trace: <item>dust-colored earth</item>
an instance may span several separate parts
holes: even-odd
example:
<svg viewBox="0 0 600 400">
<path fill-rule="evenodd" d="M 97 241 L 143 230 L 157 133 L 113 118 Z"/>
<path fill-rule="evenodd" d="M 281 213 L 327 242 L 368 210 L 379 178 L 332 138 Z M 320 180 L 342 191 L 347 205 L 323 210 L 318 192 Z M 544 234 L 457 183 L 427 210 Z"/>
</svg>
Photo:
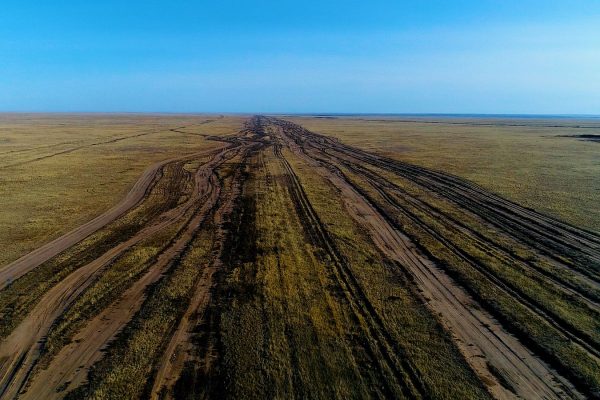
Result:
<svg viewBox="0 0 600 400">
<path fill-rule="evenodd" d="M 226 299 L 243 298 L 244 290 L 228 285 L 230 254 L 250 252 L 236 232 L 252 230 L 240 204 L 246 186 L 254 178 L 251 160 L 267 153 L 283 172 L 278 182 L 265 181 L 266 185 L 282 185 L 295 208 L 287 210 L 303 223 L 305 247 L 318 254 L 336 286 L 335 302 L 346 309 L 355 329 L 340 336 L 354 336 L 371 364 L 357 366 L 358 374 L 381 384 L 372 397 L 432 398 L 429 376 L 446 372 L 420 369 L 405 346 L 390 329 L 391 316 L 383 314 L 363 281 L 341 248 L 343 241 L 324 221 L 323 210 L 313 204 L 311 190 L 296 165 L 301 162 L 338 194 L 347 216 L 368 238 L 372 251 L 388 263 L 388 274 L 409 277 L 403 286 L 447 334 L 457 353 L 456 360 L 478 383 L 466 383 L 494 398 L 558 399 L 595 397 L 600 393 L 600 275 L 600 236 L 515 204 L 459 177 L 392 159 L 348 145 L 283 119 L 253 116 L 239 133 L 225 137 L 202 134 L 203 138 L 222 143 L 216 149 L 161 161 L 149 167 L 121 202 L 98 217 L 0 269 L 0 295 L 36 279 L 36 274 L 48 267 L 65 273 L 60 280 L 38 288 L 31 300 L 7 300 L 0 314 L 13 322 L 0 343 L 0 398 L 110 398 L 107 388 L 118 373 L 107 371 L 107 360 L 126 359 L 128 345 L 151 346 L 134 340 L 140 335 L 153 333 L 146 310 L 162 287 L 175 278 L 185 264 L 195 270 L 189 289 L 170 317 L 174 318 L 149 352 L 154 352 L 145 370 L 145 382 L 135 383 L 140 392 L 120 394 L 125 397 L 179 398 L 192 370 L 196 375 L 188 389 L 199 386 L 210 398 L 228 395 L 226 357 L 226 335 L 244 335 L 244 332 L 219 332 L 218 316 Z M 106 275 L 147 242 L 161 236 L 168 237 L 153 254 L 140 256 L 139 268 L 124 274 L 100 300 L 86 300 Z M 74 267 L 68 256 L 78 246 L 93 257 Z M 289 371 L 294 387 L 310 384 L 299 371 Z M 116 234 L 118 224 L 129 224 L 130 219 L 138 221 Z M 257 366 L 278 360 L 255 359 Z M 201 242 L 207 250 L 194 255 Z M 25 315 L 14 315 L 19 303 Z M 187 132 L 184 125 L 173 132 Z M 98 254 L 91 252 L 104 246 Z"/>
</svg>

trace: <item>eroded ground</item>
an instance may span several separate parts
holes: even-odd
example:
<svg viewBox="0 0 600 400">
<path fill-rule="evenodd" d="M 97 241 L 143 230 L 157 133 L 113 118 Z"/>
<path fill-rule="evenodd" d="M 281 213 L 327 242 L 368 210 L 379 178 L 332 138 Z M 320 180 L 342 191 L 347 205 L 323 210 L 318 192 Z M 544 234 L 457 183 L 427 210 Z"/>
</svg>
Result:
<svg viewBox="0 0 600 400">
<path fill-rule="evenodd" d="M 600 236 L 518 205 L 458 177 L 360 149 L 311 131 L 284 118 L 252 117 L 235 134 L 215 135 L 191 125 L 171 128 L 173 134 L 194 136 L 213 145 L 165 158 L 149 166 L 121 202 L 102 215 L 0 269 L 0 316 L 0 398 L 387 398 L 582 398 L 598 396 L 600 385 Z"/>
<path fill-rule="evenodd" d="M 598 119 L 550 118 L 543 119 L 523 118 L 492 118 L 389 116 L 294 117 L 287 118 L 315 132 L 338 138 L 345 143 L 401 161 L 454 174 L 478 184 L 519 204 L 587 229 L 600 233 L 600 209 L 597 205 L 600 191 L 600 153 L 593 138 L 600 136 L 600 123 Z"/>
</svg>

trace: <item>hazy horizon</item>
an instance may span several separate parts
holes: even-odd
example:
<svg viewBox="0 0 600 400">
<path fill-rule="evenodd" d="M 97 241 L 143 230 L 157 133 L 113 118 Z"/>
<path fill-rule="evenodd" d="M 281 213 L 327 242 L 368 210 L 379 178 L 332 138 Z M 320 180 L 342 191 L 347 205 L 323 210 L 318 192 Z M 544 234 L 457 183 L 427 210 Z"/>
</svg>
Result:
<svg viewBox="0 0 600 400">
<path fill-rule="evenodd" d="M 250 111 L 242 112 L 214 111 L 191 111 L 187 112 L 167 111 L 0 111 L 0 115 L 94 115 L 170 115 L 174 116 L 183 115 L 214 115 L 218 114 L 230 116 L 249 116 L 253 115 L 290 116 L 306 116 L 318 118 L 337 117 L 370 116 L 392 117 L 445 118 L 482 118 L 505 119 L 570 119 L 581 120 L 592 119 L 590 120 L 600 119 L 600 114 L 521 114 L 499 113 L 429 113 L 425 112 L 421 113 L 379 113 L 373 112 L 369 113 L 353 112 L 300 112 L 296 113 L 286 112 L 254 112 Z"/>
</svg>

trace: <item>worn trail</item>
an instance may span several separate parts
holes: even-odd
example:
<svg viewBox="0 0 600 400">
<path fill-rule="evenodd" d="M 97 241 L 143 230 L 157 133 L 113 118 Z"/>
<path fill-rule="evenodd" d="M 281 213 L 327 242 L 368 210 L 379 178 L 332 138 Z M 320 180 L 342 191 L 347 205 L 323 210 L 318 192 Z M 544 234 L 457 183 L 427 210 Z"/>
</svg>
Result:
<svg viewBox="0 0 600 400">
<path fill-rule="evenodd" d="M 516 394 L 528 398 L 547 398 L 582 397 L 570 382 L 536 355 L 512 335 L 490 314 L 475 305 L 477 301 L 448 275 L 433 263 L 401 232 L 402 227 L 395 223 L 394 212 L 402 212 L 389 196 L 382 197 L 388 203 L 386 207 L 374 199 L 365 189 L 349 178 L 340 168 L 344 166 L 353 167 L 355 172 L 364 171 L 365 161 L 378 160 L 377 157 L 343 145 L 334 140 L 311 133 L 296 125 L 281 120 L 270 120 L 276 126 L 282 139 L 295 154 L 313 164 L 316 170 L 328 178 L 341 192 L 346 201 L 348 209 L 364 226 L 368 227 L 375 242 L 387 256 L 397 261 L 400 268 L 408 269 L 412 273 L 433 310 L 441 315 L 442 321 L 456 338 L 461 348 L 473 367 L 483 376 L 497 383 L 489 388 L 496 397 L 511 397 Z M 587 244 L 586 252 L 594 255 L 597 238 L 567 227 L 564 234 L 564 245 Z M 531 218 L 536 214 L 483 192 L 480 188 L 476 189 L 486 200 L 491 197 L 496 202 L 503 204 L 502 215 L 509 214 L 503 209 L 513 209 L 519 212 L 516 216 L 512 213 L 508 218 L 515 221 L 520 216 Z M 386 179 L 378 176 L 379 182 L 372 180 L 372 174 L 361 173 L 366 185 L 371 185 L 383 195 L 380 183 Z M 557 230 L 563 226 L 545 217 L 539 217 L 539 223 L 545 226 L 551 224 Z M 379 167 L 386 168 L 393 164 L 396 173 L 401 167 L 387 159 L 385 164 L 375 163 Z M 456 178 L 450 176 L 443 184 L 448 187 L 447 181 L 456 182 Z M 500 382 L 510 382 L 510 387 L 503 387 Z M 360 158 L 350 158 L 349 154 L 359 154 Z M 420 224 L 424 222 L 413 219 L 413 223 Z M 436 179 L 441 180 L 440 174 L 436 174 Z M 519 228 L 524 229 L 525 225 L 520 223 Z M 437 237 L 443 244 L 445 239 Z M 423 185 L 431 191 L 431 186 Z M 428 170 L 422 173 L 428 175 Z"/>
<path fill-rule="evenodd" d="M 222 367 L 224 347 L 218 339 L 232 332 L 221 333 L 215 292 L 230 301 L 239 288 L 226 286 L 225 272 L 234 273 L 227 260 L 233 231 L 231 220 L 245 187 L 249 168 L 261 168 L 249 161 L 268 154 L 279 174 L 278 187 L 285 192 L 305 241 L 300 248 L 317 254 L 328 274 L 327 296 L 341 306 L 351 322 L 348 340 L 368 365 L 358 367 L 356 376 L 368 383 L 374 373 L 382 383 L 373 393 L 392 398 L 431 398 L 426 379 L 398 340 L 397 332 L 372 296 L 355 265 L 348 261 L 339 237 L 332 233 L 311 195 L 298 165 L 306 166 L 341 197 L 348 220 L 365 230 L 360 240 L 367 241 L 394 276 L 410 276 L 412 298 L 453 338 L 447 340 L 469 373 L 475 372 L 491 396 L 500 399 L 579 399 L 596 396 L 600 389 L 594 372 L 600 367 L 600 236 L 520 206 L 460 178 L 363 151 L 281 119 L 257 116 L 249 119 L 240 133 L 222 137 L 189 131 L 183 126 L 170 131 L 222 142 L 218 149 L 160 161 L 147 169 L 120 203 L 96 218 L 0 269 L 0 293 L 8 293 L 26 277 L 43 276 L 40 271 L 55 261 L 63 275 L 22 303 L 23 315 L 12 314 L 10 302 L 3 302 L 5 315 L 12 315 L 0 345 L 0 399 L 62 398 L 70 393 L 91 393 L 98 387 L 86 384 L 111 375 L 93 368 L 114 359 L 106 356 L 122 336 L 144 328 L 133 323 L 149 316 L 141 315 L 155 295 L 152 289 L 172 276 L 184 264 L 202 237 L 207 251 L 193 261 L 195 277 L 167 329 L 163 329 L 148 367 L 148 377 L 143 386 L 144 397 L 156 399 L 173 398 L 184 374 L 199 374 L 191 381 L 227 391 L 222 382 L 210 381 L 228 374 L 212 368 Z M 146 243 L 168 236 L 152 256 L 141 251 L 135 273 L 109 275 Z M 102 278 L 115 284 L 114 290 L 86 309 L 82 299 L 93 298 Z M 299 387 L 307 375 L 295 370 L 291 374 L 294 393 L 306 393 L 311 389 Z M 289 364 L 298 369 L 298 352 L 306 351 L 298 344 L 289 345 Z M 66 325 L 69 336 L 53 348 L 48 347 Z M 286 322 L 284 335 L 292 342 L 295 327 Z M 62 254 L 89 254 L 76 263 Z M 110 231 L 120 223 L 132 227 L 122 233 Z M 253 226 L 238 226 L 236 232 L 252 232 Z M 387 283 L 406 286 L 406 278 Z M 321 338 L 313 336 L 306 343 L 317 343 Z M 267 181 L 257 187 L 269 191 Z M 202 342 L 197 332 L 207 330 Z M 255 360 L 258 366 L 273 360 Z M 286 268 L 277 257 L 278 269 Z"/>
</svg>

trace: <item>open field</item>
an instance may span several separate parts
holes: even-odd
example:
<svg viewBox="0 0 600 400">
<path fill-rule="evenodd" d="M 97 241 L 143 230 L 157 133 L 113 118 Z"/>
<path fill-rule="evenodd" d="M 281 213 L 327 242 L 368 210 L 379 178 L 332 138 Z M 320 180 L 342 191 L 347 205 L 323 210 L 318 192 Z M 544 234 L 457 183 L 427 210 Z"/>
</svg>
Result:
<svg viewBox="0 0 600 400">
<path fill-rule="evenodd" d="M 249 398 L 566 399 L 600 398 L 600 237 L 596 232 L 600 218 L 593 204 L 598 201 L 598 143 L 556 132 L 600 129 L 592 124 L 558 128 L 538 119 L 521 126 L 512 120 L 470 120 L 401 122 L 368 118 L 188 116 L 4 116 L 0 172 L 3 183 L 0 242 L 8 247 L 0 266 L 0 399 L 153 398 Z"/>
<path fill-rule="evenodd" d="M 237 132 L 243 122 L 243 118 L 214 115 L 193 116 L 85 115 L 18 115 L 2 114 L 0 118 L 0 198 L 3 202 L 0 217 L 0 242 L 4 246 L 0 256 L 0 265 L 5 264 L 97 216 L 121 200 L 146 168 L 155 163 L 175 156 L 218 147 L 219 143 L 203 140 L 198 136 L 172 131 L 182 126 L 191 127 L 191 132 L 204 133 L 208 125 L 212 135 L 224 135 Z"/>
<path fill-rule="evenodd" d="M 582 227 L 600 232 L 600 209 L 597 205 L 600 194 L 600 152 L 598 148 L 598 138 L 600 134 L 600 121 L 596 119 L 540 119 L 522 118 L 516 119 L 494 118 L 423 117 L 407 116 L 388 117 L 374 116 L 351 117 L 295 117 L 290 119 L 313 131 L 339 138 L 346 143 L 399 160 L 450 173 L 470 180 L 517 203 Z"/>
</svg>

